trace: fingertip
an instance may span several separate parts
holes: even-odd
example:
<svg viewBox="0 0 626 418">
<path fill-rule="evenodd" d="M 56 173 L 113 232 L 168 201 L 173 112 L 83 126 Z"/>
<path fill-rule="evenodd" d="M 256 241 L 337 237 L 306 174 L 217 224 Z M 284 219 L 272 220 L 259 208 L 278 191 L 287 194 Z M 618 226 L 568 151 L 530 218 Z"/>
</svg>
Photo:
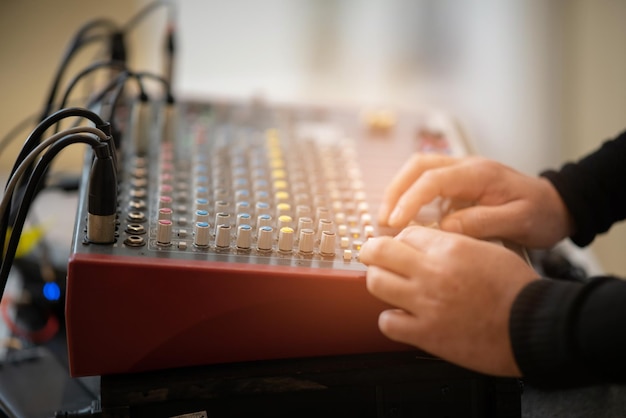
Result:
<svg viewBox="0 0 626 418">
<path fill-rule="evenodd" d="M 375 237 L 374 237 L 367 239 L 361 246 L 361 247 L 359 251 L 359 260 L 363 263 L 367 265 L 370 263 L 370 254 L 371 250 L 369 249 L 381 238 Z"/>
<path fill-rule="evenodd" d="M 380 313 L 378 320 L 378 326 L 383 334 L 389 337 L 390 331 L 393 329 L 392 324 L 394 316 L 396 316 L 399 310 L 397 309 L 389 309 Z"/>
<path fill-rule="evenodd" d="M 406 326 L 405 322 L 409 317 L 406 311 L 398 308 L 393 308 L 381 312 L 378 319 L 378 326 L 382 334 L 395 341 L 404 342 L 404 329 Z"/>
<path fill-rule="evenodd" d="M 378 214 L 378 222 L 383 225 L 386 225 L 388 221 L 390 209 L 389 205 L 385 203 L 382 203 L 379 209 Z"/>
<path fill-rule="evenodd" d="M 402 220 L 404 213 L 403 209 L 401 207 L 397 206 L 391 213 L 389 216 L 388 221 L 389 226 L 394 227 L 401 227 L 402 225 Z"/>
</svg>

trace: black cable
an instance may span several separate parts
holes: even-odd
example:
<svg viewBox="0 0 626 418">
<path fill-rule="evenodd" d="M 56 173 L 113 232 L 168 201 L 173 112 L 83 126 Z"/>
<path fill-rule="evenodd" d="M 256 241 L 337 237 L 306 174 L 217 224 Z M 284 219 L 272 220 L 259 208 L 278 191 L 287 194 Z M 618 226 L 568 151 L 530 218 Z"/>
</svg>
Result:
<svg viewBox="0 0 626 418">
<path fill-rule="evenodd" d="M 108 33 L 112 33 L 118 29 L 117 23 L 110 19 L 106 18 L 96 18 L 84 24 L 79 29 L 74 37 L 73 44 L 76 44 L 81 42 L 87 34 L 90 31 L 99 27 L 107 28 Z"/>
<path fill-rule="evenodd" d="M 92 121 L 98 129 L 105 129 L 110 131 L 110 126 L 95 113 L 87 109 L 74 107 L 60 110 L 47 117 L 41 122 L 37 126 L 30 134 L 21 150 L 11 171 L 9 178 L 13 176 L 17 168 L 26 157 L 39 143 L 44 132 L 56 123 L 65 118 L 70 117 L 83 117 Z M 13 197 L 12 201 L 20 201 L 25 182 L 21 181 Z M 0 231 L 6 230 L 8 219 L 0 221 Z M 0 232 L 0 249 L 3 248 L 5 237 Z M 11 203 L 6 211 L 9 213 L 9 219 L 13 217 L 11 210 Z M 26 172 L 24 178 L 30 173 L 32 166 Z"/>
<path fill-rule="evenodd" d="M 124 86 L 128 78 L 133 78 L 137 81 L 140 97 L 147 97 L 146 91 L 140 76 L 128 70 L 119 74 L 106 85 L 96 96 L 88 102 L 87 107 L 90 108 L 96 103 L 102 101 L 109 92 L 115 88 L 117 89 L 111 94 L 109 102 L 111 105 L 103 115 L 103 118 L 109 122 L 113 133 L 112 135 L 116 149 L 121 148 L 121 134 L 117 128 L 115 123 L 116 107 L 120 101 L 120 98 L 124 90 Z"/>
<path fill-rule="evenodd" d="M 143 78 L 150 78 L 157 81 L 163 85 L 165 92 L 166 100 L 169 104 L 174 102 L 174 96 L 172 92 L 171 84 L 166 78 L 150 72 L 139 72 L 134 74 L 140 79 Z"/>
<path fill-rule="evenodd" d="M 65 52 L 52 83 L 48 97 L 44 105 L 44 110 L 39 120 L 42 120 L 49 115 L 52 110 L 59 85 L 64 74 L 72 59 L 79 50 L 90 43 L 108 38 L 107 36 L 97 35 L 86 38 L 87 34 L 94 29 L 101 27 L 107 29 L 109 34 L 117 30 L 117 24 L 113 21 L 109 19 L 100 18 L 88 22 L 81 27 L 74 36 Z"/>
<path fill-rule="evenodd" d="M 86 109 L 78 108 L 70 108 L 56 113 L 47 118 L 42 122 L 31 132 L 16 161 L 12 169 L 5 186 L 5 191 L 11 179 L 22 162 L 39 144 L 41 135 L 51 126 L 58 121 L 66 117 L 77 116 L 85 117 L 91 120 L 100 129 L 106 131 L 105 135 L 110 135 L 110 126 L 105 122 L 96 114 Z M 25 181 L 21 179 L 19 185 L 13 193 L 11 197 L 3 217 L 0 221 L 0 261 L 2 260 L 4 247 L 8 225 L 15 215 L 11 210 L 12 202 L 16 202 L 21 201 Z M 32 167 L 30 167 L 24 174 L 23 179 L 32 171 Z"/>
<path fill-rule="evenodd" d="M 173 83 L 174 62 L 175 58 L 175 48 L 176 44 L 175 37 L 176 30 L 172 18 L 171 21 L 168 25 L 167 29 L 167 33 L 165 51 L 167 58 L 166 62 L 165 75 L 166 80 L 171 84 Z"/>
<path fill-rule="evenodd" d="M 0 140 L 0 155 L 9 146 L 11 142 L 15 140 L 22 131 L 27 129 L 31 125 L 33 125 L 40 120 L 41 113 L 42 112 L 38 111 L 31 114 L 13 126 Z M 80 99 L 73 101 L 72 107 L 73 106 L 84 101 L 84 99 Z M 55 105 L 54 107 L 59 107 Z"/>
<path fill-rule="evenodd" d="M 20 238 L 27 215 L 36 193 L 47 169 L 54 157 L 62 150 L 68 146 L 75 143 L 84 143 L 91 146 L 96 150 L 109 147 L 92 136 L 84 134 L 73 134 L 65 137 L 49 147 L 43 155 L 35 167 L 28 180 L 25 192 L 16 214 L 6 252 L 3 258 L 0 257 L 2 264 L 0 268 L 0 300 L 4 292 L 10 270 L 16 253 Z"/>
<path fill-rule="evenodd" d="M 76 75 L 72 79 L 66 88 L 65 92 L 60 102 L 59 107 L 60 109 L 64 108 L 69 96 L 76 85 L 82 78 L 99 69 L 106 68 L 111 68 L 120 70 L 123 72 L 127 71 L 128 69 L 125 63 L 120 61 L 102 61 L 93 63 L 88 66 L 82 70 Z"/>
<path fill-rule="evenodd" d="M 107 135 L 110 135 L 110 125 L 105 122 L 95 113 L 89 110 L 81 108 L 69 108 L 60 110 L 49 116 L 37 125 L 27 139 L 9 175 L 9 179 L 14 175 L 16 170 L 22 162 L 38 145 L 44 132 L 56 123 L 64 118 L 77 116 L 86 118 L 92 121 L 98 129 L 105 130 Z M 15 217 L 15 213 L 12 209 L 12 202 L 19 202 L 23 197 L 25 184 L 25 180 L 32 170 L 31 166 L 22 177 L 23 178 L 14 192 L 3 219 L 0 219 L 0 260 L 6 237 L 6 232 L 10 221 Z"/>
<path fill-rule="evenodd" d="M 93 122 L 98 127 L 107 125 L 105 121 L 97 114 L 87 109 L 76 107 L 71 107 L 73 108 L 62 109 L 47 117 L 37 125 L 26 140 L 22 149 L 19 154 L 10 174 L 11 177 L 19 165 L 24 159 L 39 143 L 44 132 L 56 123 L 68 117 L 83 117 Z"/>
<path fill-rule="evenodd" d="M 114 88 L 124 83 L 130 77 L 130 73 L 125 71 L 119 74 L 114 78 L 110 80 L 106 85 L 87 102 L 87 108 L 91 108 L 97 103 L 103 100 L 106 95 Z M 143 91 L 143 86 L 139 85 L 140 91 Z M 104 120 L 111 120 L 107 117 L 103 117 Z"/>
<path fill-rule="evenodd" d="M 115 133 L 112 135 L 113 139 L 113 143 L 116 149 L 120 149 L 121 145 L 121 139 L 122 135 L 120 130 L 117 129 L 115 122 L 116 107 L 120 100 L 121 95 L 124 90 L 125 82 L 131 75 L 127 72 L 126 72 L 122 82 L 120 82 L 112 87 L 117 87 L 115 91 L 111 94 L 112 99 L 110 100 L 111 105 L 108 110 L 107 119 L 110 122 L 112 131 Z M 145 95 L 145 90 L 140 80 L 135 77 L 137 81 L 139 86 L 140 94 Z"/>
</svg>

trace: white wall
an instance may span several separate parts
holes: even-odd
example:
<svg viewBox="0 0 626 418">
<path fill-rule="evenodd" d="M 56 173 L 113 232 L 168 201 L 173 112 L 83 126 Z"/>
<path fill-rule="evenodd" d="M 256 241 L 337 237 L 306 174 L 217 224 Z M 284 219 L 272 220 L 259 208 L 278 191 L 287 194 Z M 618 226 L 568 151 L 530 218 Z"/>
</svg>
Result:
<svg viewBox="0 0 626 418">
<path fill-rule="evenodd" d="M 626 49 L 624 45 L 626 38 L 626 2 L 619 0 L 579 0 L 571 2 L 567 10 L 566 21 L 567 25 L 566 66 L 563 74 L 566 80 L 567 88 L 563 97 L 564 118 L 563 123 L 563 139 L 565 158 L 574 159 L 598 147 L 601 142 L 626 129 Z M 623 223 L 612 228 L 609 234 L 599 237 L 592 245 L 593 250 L 607 272 L 626 277 L 626 224 Z"/>
<path fill-rule="evenodd" d="M 187 0 L 179 3 L 183 51 L 180 57 L 179 86 L 182 91 L 248 95 L 261 93 L 272 99 L 352 102 L 358 104 L 387 104 L 415 107 L 425 104 L 445 108 L 458 117 L 482 154 L 502 160 L 524 171 L 534 172 L 557 161 L 559 156 L 559 108 L 555 105 L 558 99 L 559 49 L 559 1 L 548 2 L 511 0 L 420 0 L 355 0 L 335 1 L 297 0 L 237 0 L 226 2 L 214 0 Z"/>
</svg>

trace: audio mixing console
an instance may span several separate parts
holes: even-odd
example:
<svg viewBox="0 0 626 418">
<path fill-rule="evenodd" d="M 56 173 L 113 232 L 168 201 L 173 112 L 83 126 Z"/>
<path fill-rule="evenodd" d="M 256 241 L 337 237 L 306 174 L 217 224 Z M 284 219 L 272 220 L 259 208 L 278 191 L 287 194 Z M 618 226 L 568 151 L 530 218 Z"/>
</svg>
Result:
<svg viewBox="0 0 626 418">
<path fill-rule="evenodd" d="M 390 233 L 376 225 L 377 206 L 387 184 L 407 157 L 417 151 L 463 155 L 468 150 L 450 118 L 436 112 L 394 113 L 379 111 L 366 113 L 352 109 L 327 109 L 322 107 L 214 101 L 177 104 L 178 122 L 174 131 L 165 132 L 157 117 L 141 131 L 128 128 L 123 138 L 118 161 L 119 209 L 115 244 L 95 244 L 87 241 L 86 187 L 82 188 L 67 281 L 67 332 L 71 375 L 101 375 L 226 362 L 407 350 L 406 346 L 387 340 L 377 328 L 377 316 L 387 306 L 370 295 L 365 288 L 365 267 L 359 261 L 359 248 L 369 237 Z M 426 219 L 437 215 L 437 208 L 431 207 L 422 216 Z M 82 181 L 88 182 L 88 163 Z"/>
</svg>

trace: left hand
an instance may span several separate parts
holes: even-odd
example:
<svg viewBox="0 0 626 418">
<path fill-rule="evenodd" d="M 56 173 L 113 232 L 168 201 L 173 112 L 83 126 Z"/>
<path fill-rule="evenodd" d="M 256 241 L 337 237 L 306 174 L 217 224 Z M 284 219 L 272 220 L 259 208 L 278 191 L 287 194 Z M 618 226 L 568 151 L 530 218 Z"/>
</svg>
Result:
<svg viewBox="0 0 626 418">
<path fill-rule="evenodd" d="M 520 376 L 521 372 L 514 358 L 509 335 L 509 320 L 511 307 L 517 295 L 525 285 L 538 277 L 535 271 L 516 254 L 499 245 L 461 235 L 423 227 L 408 227 L 394 238 L 382 237 L 369 239 L 361 249 L 360 260 L 368 266 L 367 288 L 375 296 L 399 309 L 383 311 L 379 318 L 379 327 L 384 335 L 394 340 L 410 344 L 450 362 L 487 374 L 503 376 Z"/>
</svg>

